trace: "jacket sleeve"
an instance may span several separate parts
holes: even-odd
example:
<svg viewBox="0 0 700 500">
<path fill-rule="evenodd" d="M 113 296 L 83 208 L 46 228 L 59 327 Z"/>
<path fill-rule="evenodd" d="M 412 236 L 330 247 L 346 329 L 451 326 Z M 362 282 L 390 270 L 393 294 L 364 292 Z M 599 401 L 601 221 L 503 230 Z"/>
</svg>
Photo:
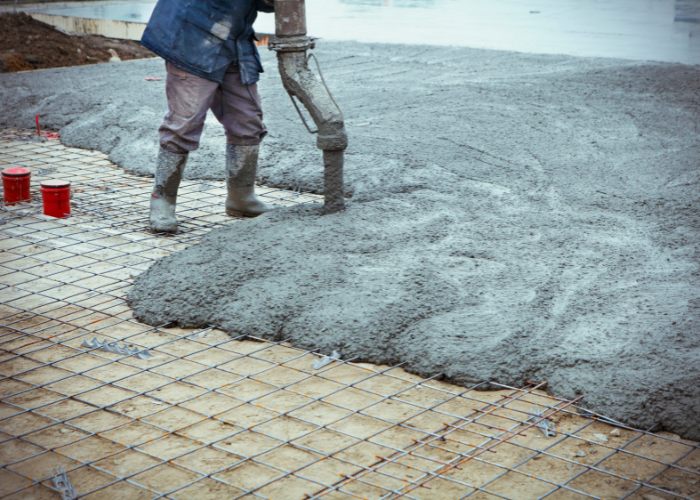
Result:
<svg viewBox="0 0 700 500">
<path fill-rule="evenodd" d="M 274 12 L 274 0 L 256 0 L 256 4 L 257 8 L 258 11 L 267 12 Z"/>
</svg>

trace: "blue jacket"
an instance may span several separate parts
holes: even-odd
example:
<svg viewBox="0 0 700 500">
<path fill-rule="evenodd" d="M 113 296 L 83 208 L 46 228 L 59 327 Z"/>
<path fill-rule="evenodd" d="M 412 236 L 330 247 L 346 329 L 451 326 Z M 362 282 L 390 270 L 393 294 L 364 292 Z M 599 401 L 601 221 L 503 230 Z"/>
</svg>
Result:
<svg viewBox="0 0 700 500">
<path fill-rule="evenodd" d="M 158 0 L 141 41 L 143 45 L 166 60 L 186 71 L 206 79 L 221 83 L 229 65 L 238 62 L 242 82 L 247 85 L 257 82 L 263 69 L 255 42 L 255 35 L 253 25 L 259 11 L 272 12 L 271 2 L 264 0 Z"/>
</svg>

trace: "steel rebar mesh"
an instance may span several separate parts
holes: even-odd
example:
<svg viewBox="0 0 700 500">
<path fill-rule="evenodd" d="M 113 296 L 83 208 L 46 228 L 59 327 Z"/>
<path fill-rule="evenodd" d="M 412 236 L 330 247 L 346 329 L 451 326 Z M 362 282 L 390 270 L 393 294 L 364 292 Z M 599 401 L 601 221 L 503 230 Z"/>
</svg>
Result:
<svg viewBox="0 0 700 500">
<path fill-rule="evenodd" d="M 36 191 L 32 204 L 3 208 L 0 242 L 0 395 L 0 496 L 50 495 L 58 490 L 52 479 L 60 466 L 80 497 L 144 496 L 169 498 L 216 497 L 408 498 L 443 497 L 514 498 L 524 491 L 539 497 L 689 497 L 698 490 L 700 454 L 698 445 L 672 436 L 639 431 L 580 410 L 574 403 L 547 395 L 538 384 L 521 389 L 483 382 L 466 388 L 408 374 L 399 367 L 380 367 L 338 359 L 317 370 L 312 367 L 320 355 L 279 342 L 230 337 L 214 328 L 195 331 L 142 325 L 133 320 L 123 298 L 133 278 L 156 259 L 194 243 L 211 229 L 234 221 L 220 215 L 225 193 L 222 182 L 183 182 L 179 205 L 182 233 L 165 239 L 146 232 L 146 211 L 150 181 L 125 174 L 98 153 L 66 148 L 55 141 L 31 142 L 23 131 L 6 131 L 0 135 L 0 166 L 20 164 L 31 168 L 35 179 L 69 175 L 74 187 L 73 217 L 61 221 L 41 216 Z M 84 345 L 94 338 L 149 352 L 148 360 Z M 287 203 L 314 201 L 318 198 L 270 189 L 262 195 Z M 543 422 L 556 426 L 556 436 L 545 436 Z"/>
</svg>

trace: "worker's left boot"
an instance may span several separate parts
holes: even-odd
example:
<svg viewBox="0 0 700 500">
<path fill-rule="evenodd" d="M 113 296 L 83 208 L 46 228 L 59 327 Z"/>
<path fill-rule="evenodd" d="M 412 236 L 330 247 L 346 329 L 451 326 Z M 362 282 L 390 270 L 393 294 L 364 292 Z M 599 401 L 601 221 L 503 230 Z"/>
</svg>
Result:
<svg viewBox="0 0 700 500">
<path fill-rule="evenodd" d="M 228 194 L 226 201 L 226 213 L 231 216 L 257 217 L 273 208 L 259 199 L 255 192 L 255 184 L 259 152 L 259 145 L 241 145 L 227 144 L 227 153 L 226 170 Z"/>
</svg>

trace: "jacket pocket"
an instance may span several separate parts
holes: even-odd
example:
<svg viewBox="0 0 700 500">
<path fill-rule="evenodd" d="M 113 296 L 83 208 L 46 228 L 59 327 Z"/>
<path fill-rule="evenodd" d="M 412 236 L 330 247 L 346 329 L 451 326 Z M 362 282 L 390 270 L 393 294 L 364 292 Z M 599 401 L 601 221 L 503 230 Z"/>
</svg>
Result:
<svg viewBox="0 0 700 500">
<path fill-rule="evenodd" d="M 210 0 L 206 1 L 196 0 L 187 5 L 184 21 L 221 40 L 227 40 L 230 36 L 233 29 L 234 19 L 242 15 L 236 5 L 232 6 L 230 0 Z"/>
<path fill-rule="evenodd" d="M 176 43 L 178 44 L 177 51 L 187 63 L 198 69 L 207 73 L 211 73 L 225 65 L 228 59 L 226 48 L 227 38 L 231 30 L 230 21 L 225 18 L 216 19 L 211 17 L 203 17 L 203 14 L 196 9 L 191 9 L 183 21 L 182 30 Z"/>
</svg>

